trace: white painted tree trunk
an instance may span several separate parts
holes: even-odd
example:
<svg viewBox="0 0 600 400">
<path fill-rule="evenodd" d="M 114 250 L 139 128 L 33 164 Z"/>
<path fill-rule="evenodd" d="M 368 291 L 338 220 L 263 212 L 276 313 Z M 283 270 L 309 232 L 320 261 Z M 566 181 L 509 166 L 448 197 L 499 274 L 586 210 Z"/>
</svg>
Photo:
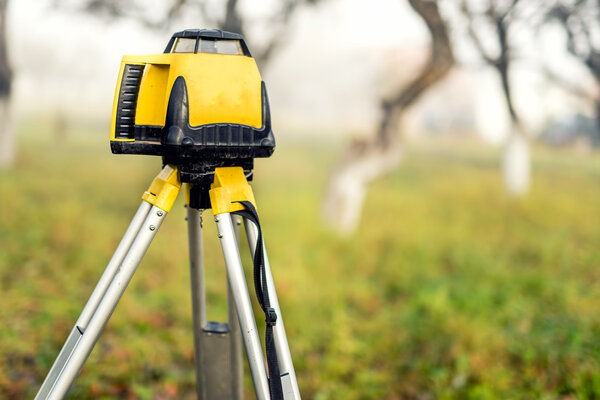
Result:
<svg viewBox="0 0 600 400">
<path fill-rule="evenodd" d="M 529 143 L 526 136 L 515 132 L 510 135 L 506 144 L 504 156 L 502 162 L 502 166 L 505 188 L 508 194 L 515 197 L 519 197 L 524 195 L 528 192 L 530 185 L 531 165 Z"/>
<path fill-rule="evenodd" d="M 343 161 L 332 174 L 325 196 L 322 209 L 323 219 L 326 224 L 341 234 L 347 235 L 355 231 L 360 220 L 361 213 L 369 184 L 375 179 L 394 169 L 399 164 L 401 157 L 400 146 L 392 146 L 385 149 L 378 147 L 357 152 L 351 148 L 343 159 Z"/>
<path fill-rule="evenodd" d="M 12 166 L 15 158 L 15 149 L 11 115 L 10 104 L 10 98 L 6 97 L 0 99 L 0 169 L 6 169 Z"/>
</svg>

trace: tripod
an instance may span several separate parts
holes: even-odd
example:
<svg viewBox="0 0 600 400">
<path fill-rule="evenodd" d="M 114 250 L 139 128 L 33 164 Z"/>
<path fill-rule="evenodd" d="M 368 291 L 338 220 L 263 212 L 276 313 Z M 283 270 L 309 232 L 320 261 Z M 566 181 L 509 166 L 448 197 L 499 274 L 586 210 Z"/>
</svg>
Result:
<svg viewBox="0 0 600 400">
<path fill-rule="evenodd" d="M 287 400 L 300 398 L 296 377 L 260 227 L 254 205 L 254 196 L 241 167 L 220 167 L 214 169 L 214 181 L 211 186 L 188 185 L 187 207 L 195 349 L 196 387 L 199 399 L 242 399 L 242 376 L 241 343 L 243 340 L 257 399 L 263 400 L 281 398 Z M 167 164 L 154 180 L 142 197 L 142 202 L 102 276 L 79 317 L 36 396 L 36 400 L 62 399 L 66 396 L 82 368 L 160 226 L 171 208 L 181 188 L 178 168 Z M 210 207 L 213 212 L 226 266 L 228 285 L 228 323 L 210 322 L 206 321 L 202 239 L 202 209 Z M 268 375 L 238 248 L 237 227 L 243 220 L 249 245 L 254 262 L 255 288 L 267 322 L 265 337 Z"/>
</svg>

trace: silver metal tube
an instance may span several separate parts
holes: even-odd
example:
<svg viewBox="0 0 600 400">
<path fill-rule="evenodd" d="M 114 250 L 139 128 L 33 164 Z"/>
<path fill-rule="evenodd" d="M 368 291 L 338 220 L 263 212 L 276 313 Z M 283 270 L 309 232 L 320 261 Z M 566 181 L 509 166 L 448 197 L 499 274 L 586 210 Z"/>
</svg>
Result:
<svg viewBox="0 0 600 400">
<path fill-rule="evenodd" d="M 263 240 L 263 249 L 267 287 L 271 307 L 274 308 L 277 314 L 277 320 L 273 330 L 273 335 L 277 352 L 280 370 L 282 377 L 287 373 L 289 377 L 281 380 L 284 387 L 284 396 L 286 400 L 291 399 L 301 399 L 294 367 L 285 330 L 283 319 L 278 300 L 270 266 Z M 258 228 L 250 221 L 244 218 L 244 223 L 247 237 L 252 257 L 254 257 L 258 236 Z"/>
<path fill-rule="evenodd" d="M 63 399 L 78 375 L 115 308 L 122 295 L 167 213 L 153 205 L 151 209 L 143 223 L 139 232 L 126 255 L 91 319 L 86 329 L 79 329 L 81 335 L 74 347 L 68 360 L 64 365 L 49 393 L 45 398 L 54 400 Z"/>
<path fill-rule="evenodd" d="M 215 219 L 226 265 L 229 282 L 234 299 L 237 311 L 249 365 L 256 393 L 257 399 L 262 400 L 266 400 L 270 399 L 270 395 L 265 366 L 262 350 L 246 282 L 233 227 L 232 219 L 229 213 L 215 215 Z"/>
<path fill-rule="evenodd" d="M 205 400 L 204 391 L 203 387 L 205 386 L 204 377 L 202 370 L 202 331 L 207 322 L 206 313 L 206 302 L 204 276 L 203 249 L 202 238 L 202 211 L 188 206 L 187 211 L 188 235 L 189 246 L 190 268 L 194 337 L 196 384 L 197 398 L 200 400 Z"/>
<path fill-rule="evenodd" d="M 76 323 L 77 326 L 85 328 L 95 311 L 97 307 L 109 286 L 121 263 L 132 244 L 151 208 L 151 204 L 143 200 L 130 224 L 101 277 L 79 317 Z"/>
<path fill-rule="evenodd" d="M 230 283 L 228 278 L 227 290 L 228 308 L 228 320 L 230 332 L 230 358 L 232 381 L 232 400 L 243 400 L 243 379 L 242 336 L 239 323 L 239 319 Z M 237 215 L 232 215 L 232 217 L 238 250 L 240 243 L 240 236 L 239 227 L 242 222 L 242 218 Z"/>
<path fill-rule="evenodd" d="M 230 337 L 230 359 L 232 382 L 232 400 L 241 400 L 244 398 L 243 393 L 243 359 L 242 336 L 239 321 L 238 313 L 237 313 L 232 290 L 228 280 L 228 289 L 227 293 L 228 297 L 228 318 Z"/>
<path fill-rule="evenodd" d="M 52 385 L 69 357 L 71 352 L 81 336 L 80 329 L 85 329 L 111 282 L 128 250 L 133 242 L 152 206 L 147 202 L 143 200 L 107 266 L 83 309 L 72 330 L 40 388 L 38 395 L 42 396 L 50 391 Z"/>
</svg>

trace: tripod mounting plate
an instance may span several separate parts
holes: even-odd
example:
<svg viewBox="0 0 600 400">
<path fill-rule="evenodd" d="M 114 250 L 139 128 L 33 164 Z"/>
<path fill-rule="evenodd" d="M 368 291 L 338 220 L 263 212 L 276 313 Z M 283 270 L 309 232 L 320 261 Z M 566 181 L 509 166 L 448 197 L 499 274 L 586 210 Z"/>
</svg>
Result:
<svg viewBox="0 0 600 400">
<path fill-rule="evenodd" d="M 171 164 L 177 166 L 180 176 L 181 183 L 188 183 L 208 187 L 212 184 L 215 178 L 215 168 L 240 166 L 244 171 L 247 180 L 252 180 L 254 161 L 252 158 L 246 159 L 215 159 L 193 160 L 188 158 L 176 157 L 163 157 L 163 165 Z"/>
</svg>

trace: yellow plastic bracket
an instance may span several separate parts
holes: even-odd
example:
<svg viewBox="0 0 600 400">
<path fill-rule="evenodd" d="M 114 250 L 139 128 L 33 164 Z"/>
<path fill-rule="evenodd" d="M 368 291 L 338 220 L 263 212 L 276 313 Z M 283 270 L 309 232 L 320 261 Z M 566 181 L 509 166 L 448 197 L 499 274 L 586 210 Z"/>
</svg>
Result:
<svg viewBox="0 0 600 400">
<path fill-rule="evenodd" d="M 155 206 L 167 212 L 169 212 L 179 193 L 181 187 L 181 183 L 178 172 L 177 167 L 167 164 L 155 178 L 147 191 L 143 194 L 142 199 Z"/>
<path fill-rule="evenodd" d="M 244 174 L 243 168 L 239 167 L 221 167 L 215 169 L 215 174 L 214 181 L 209 192 L 213 215 L 243 210 L 245 207 L 236 201 L 250 201 L 256 208 L 256 204 L 252 189 L 248 183 Z"/>
</svg>

